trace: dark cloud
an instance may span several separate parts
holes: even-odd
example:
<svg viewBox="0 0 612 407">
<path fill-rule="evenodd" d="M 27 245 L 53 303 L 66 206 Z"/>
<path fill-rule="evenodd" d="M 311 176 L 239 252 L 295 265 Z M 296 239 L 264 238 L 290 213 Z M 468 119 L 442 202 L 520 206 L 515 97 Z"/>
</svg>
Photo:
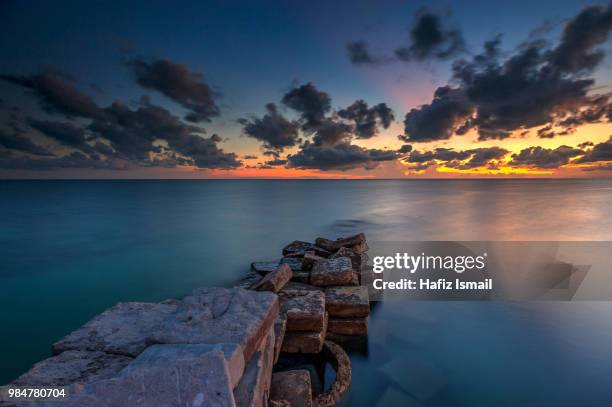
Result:
<svg viewBox="0 0 612 407">
<path fill-rule="evenodd" d="M 354 132 L 356 137 L 362 139 L 367 139 L 377 135 L 379 127 L 387 129 L 394 120 L 394 112 L 383 102 L 369 108 L 367 102 L 361 99 L 356 101 L 348 107 L 339 111 L 338 114 L 341 118 L 354 122 L 355 127 Z"/>
<path fill-rule="evenodd" d="M 410 31 L 410 46 L 397 48 L 395 52 L 396 57 L 403 61 L 418 60 L 422 60 L 430 58 L 446 59 L 464 50 L 465 46 L 461 32 L 444 27 L 441 17 L 425 9 L 421 9 L 416 15 L 416 19 Z"/>
<path fill-rule="evenodd" d="M 288 147 L 293 147 L 300 142 L 298 133 L 299 127 L 298 123 L 289 120 L 279 113 L 274 103 L 270 103 L 266 105 L 267 112 L 262 118 L 240 119 L 237 121 L 243 125 L 243 133 L 262 142 L 264 147 L 276 155 L 284 149 Z"/>
<path fill-rule="evenodd" d="M 66 156 L 57 158 L 41 159 L 35 159 L 23 157 L 0 160 L 0 168 L 18 170 L 26 170 L 45 171 L 61 169 L 104 169 L 121 170 L 128 169 L 129 165 L 124 162 L 112 160 L 97 160 L 90 158 L 79 152 L 74 152 Z"/>
<path fill-rule="evenodd" d="M 313 143 L 317 146 L 334 146 L 340 143 L 347 143 L 352 137 L 354 128 L 350 125 L 327 117 L 326 119 L 322 120 L 317 129 L 313 137 Z"/>
<path fill-rule="evenodd" d="M 403 154 L 409 153 L 413 149 L 412 145 L 408 144 L 404 144 L 398 151 L 398 153 Z"/>
<path fill-rule="evenodd" d="M 564 28 L 560 44 L 553 50 L 550 59 L 552 65 L 565 72 L 574 73 L 595 68 L 604 58 L 604 51 L 596 48 L 606 41 L 612 26 L 612 3 L 607 6 L 591 6 L 586 8 L 569 22 Z"/>
<path fill-rule="evenodd" d="M 30 154 L 42 156 L 49 156 L 53 155 L 50 151 L 36 144 L 29 138 L 25 136 L 15 133 L 11 134 L 7 133 L 0 129 L 0 145 L 5 148 Z"/>
<path fill-rule="evenodd" d="M 320 91 L 310 82 L 306 84 L 292 89 L 285 94 L 282 99 L 282 103 L 299 113 L 303 122 L 303 128 L 307 130 L 316 130 L 322 123 L 326 115 L 331 109 L 331 98 L 327 93 Z"/>
<path fill-rule="evenodd" d="M 242 158 L 246 160 L 257 159 L 258 159 L 258 156 L 254 155 L 244 155 Z"/>
<path fill-rule="evenodd" d="M 571 158 L 584 154 L 583 150 L 563 145 L 554 149 L 543 148 L 539 146 L 526 148 L 522 150 L 517 154 L 512 154 L 512 159 L 509 164 L 513 166 L 522 166 L 546 169 L 553 169 L 568 164 Z"/>
<path fill-rule="evenodd" d="M 281 159 L 273 159 L 275 160 L 270 160 L 265 162 L 265 165 L 272 166 L 278 166 L 285 165 L 287 164 L 287 160 Z"/>
<path fill-rule="evenodd" d="M 331 146 L 318 146 L 311 143 L 307 143 L 302 147 L 298 153 L 288 156 L 288 163 L 290 167 L 305 169 L 316 169 L 325 171 L 334 170 L 345 171 L 358 168 L 362 168 L 370 170 L 376 168 L 381 162 L 393 160 L 397 158 L 397 153 L 393 151 L 382 150 L 378 149 L 368 149 L 355 145 L 350 144 L 345 142 Z"/>
<path fill-rule="evenodd" d="M 464 169 L 470 169 L 480 167 L 489 166 L 497 160 L 502 159 L 509 151 L 499 147 L 487 147 L 485 148 L 479 148 L 464 150 L 457 150 L 446 148 L 437 148 L 433 150 L 421 152 L 417 150 L 412 151 L 403 161 L 407 163 L 414 163 L 419 165 L 411 165 L 409 169 L 418 170 L 422 170 L 437 164 L 441 164 L 451 168 Z"/>
<path fill-rule="evenodd" d="M 56 73 L 51 72 L 47 72 L 37 75 L 29 76 L 7 75 L 0 75 L 0 79 L 23 87 L 32 91 L 39 99 L 42 108 L 49 113 L 59 113 L 71 117 L 99 118 L 102 113 L 101 110 L 93 100 L 92 98 L 84 94 L 71 84 L 65 81 L 63 77 Z"/>
<path fill-rule="evenodd" d="M 463 60 L 454 63 L 452 83 L 457 84 L 452 88 L 446 86 L 437 89 L 431 103 L 410 111 L 405 117 L 405 135 L 411 141 L 428 141 L 448 139 L 454 134 L 462 135 L 472 128 L 477 130 L 480 140 L 508 138 L 516 131 L 541 126 L 551 126 L 549 130 L 541 130 L 540 137 L 548 138 L 571 133 L 576 125 L 611 119 L 612 109 L 608 95 L 590 95 L 595 80 L 587 76 L 599 63 L 603 54 L 597 47 L 607 39 L 612 26 L 610 6 L 605 7 L 594 6 L 585 9 L 567 23 L 559 45 L 552 49 L 544 41 L 533 41 L 522 44 L 508 58 L 501 60 L 500 37 L 485 43 L 484 50 L 469 61 Z M 561 127 L 560 131 L 552 131 L 552 125 Z M 592 33 L 589 27 L 592 23 Z"/>
<path fill-rule="evenodd" d="M 85 130 L 81 127 L 79 127 L 67 122 L 45 121 L 30 119 L 29 123 L 31 127 L 39 131 L 48 137 L 52 138 L 67 146 L 82 149 L 87 149 L 91 147 L 87 143 L 87 138 Z"/>
<path fill-rule="evenodd" d="M 590 149 L 585 152 L 584 156 L 580 158 L 575 161 L 577 163 L 589 163 L 601 161 L 612 161 L 612 136 L 606 141 L 596 144 Z"/>
<path fill-rule="evenodd" d="M 401 138 L 403 141 L 416 142 L 424 142 L 447 139 L 451 137 L 460 127 L 465 125 L 472 113 L 473 107 L 462 90 L 445 87 L 440 87 L 435 91 L 434 98 L 430 104 L 424 105 L 418 108 L 411 109 L 406 115 L 404 120 L 405 132 L 405 137 Z"/>
<path fill-rule="evenodd" d="M 355 65 L 374 65 L 383 62 L 381 58 L 373 56 L 370 52 L 368 44 L 364 41 L 355 41 L 347 44 L 347 51 L 350 62 Z"/>
<path fill-rule="evenodd" d="M 184 118 L 191 122 L 209 122 L 212 118 L 219 116 L 220 112 L 215 100 L 219 96 L 217 92 L 213 91 L 205 81 L 201 74 L 191 71 L 188 67 L 166 59 L 149 61 L 142 59 L 133 59 L 128 63 L 133 69 L 138 84 L 145 88 L 156 90 L 191 111 Z"/>
</svg>

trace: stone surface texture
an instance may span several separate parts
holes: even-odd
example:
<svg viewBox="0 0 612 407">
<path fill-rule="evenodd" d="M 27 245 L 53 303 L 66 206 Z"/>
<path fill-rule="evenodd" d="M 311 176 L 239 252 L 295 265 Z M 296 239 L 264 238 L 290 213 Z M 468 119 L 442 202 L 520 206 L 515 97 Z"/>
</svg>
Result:
<svg viewBox="0 0 612 407">
<path fill-rule="evenodd" d="M 167 304 L 159 304 L 135 302 L 117 304 L 91 320 L 81 327 L 54 344 L 51 349 L 55 355 L 68 350 L 82 350 L 103 351 L 109 353 L 134 357 L 141 353 L 147 347 L 147 338 L 157 327 L 160 323 L 171 315 L 177 309 L 177 305 Z"/>
<path fill-rule="evenodd" d="M 370 314 L 369 296 L 367 287 L 361 286 L 342 286 L 340 287 L 329 287 L 325 289 L 326 305 L 326 309 L 330 316 L 337 317 L 365 317 Z"/>
<path fill-rule="evenodd" d="M 282 352 L 293 353 L 320 353 L 322 349 L 325 339 L 327 330 L 328 316 L 326 312 L 324 320 L 324 328 L 319 332 L 286 332 L 281 349 Z"/>
<path fill-rule="evenodd" d="M 324 325 L 325 305 L 325 294 L 320 291 L 290 290 L 279 292 L 280 312 L 287 316 L 287 331 L 318 331 L 322 330 Z"/>
<path fill-rule="evenodd" d="M 310 284 L 317 286 L 337 286 L 354 284 L 356 277 L 356 273 L 353 271 L 351 261 L 348 257 L 339 257 L 334 259 L 328 259 L 324 261 L 317 262 L 313 267 L 310 278 Z"/>
<path fill-rule="evenodd" d="M 252 285 L 251 289 L 258 291 L 268 291 L 272 292 L 277 293 L 290 281 L 293 276 L 293 273 L 289 265 L 285 263 L 281 263 L 276 270 L 266 275 L 259 281 Z"/>
<path fill-rule="evenodd" d="M 311 243 L 302 241 L 296 240 L 283 248 L 282 252 L 284 256 L 298 256 L 302 257 L 306 251 L 310 251 L 314 252 L 317 256 L 328 257 L 331 253 L 323 248 L 315 245 Z"/>
<path fill-rule="evenodd" d="M 312 407 L 312 394 L 310 373 L 306 370 L 300 369 L 274 373 L 272 376 L 272 382 L 270 390 L 270 400 L 284 400 L 289 402 L 292 407 Z"/>
<path fill-rule="evenodd" d="M 333 342 L 329 341 L 325 341 L 322 351 L 324 355 L 334 367 L 336 374 L 335 380 L 328 391 L 318 395 L 315 399 L 313 404 L 322 407 L 334 406 L 344 397 L 350 386 L 352 378 L 352 371 L 349 357 L 341 347 Z"/>
<path fill-rule="evenodd" d="M 356 318 L 334 318 L 330 317 L 328 323 L 328 333 L 353 336 L 363 336 L 367 335 L 368 331 L 368 317 Z"/>
<path fill-rule="evenodd" d="M 244 373 L 240 382 L 234 391 L 234 395 L 236 406 L 243 407 L 265 407 L 268 399 L 275 353 L 275 336 L 273 327 L 260 345 L 257 352 L 253 356 L 246 366 Z"/>
<path fill-rule="evenodd" d="M 342 247 L 353 247 L 362 245 L 366 242 L 365 235 L 362 233 L 356 235 L 345 238 L 334 240 L 336 241 L 323 238 L 317 238 L 314 244 L 320 247 L 331 252 L 335 252 Z"/>
</svg>

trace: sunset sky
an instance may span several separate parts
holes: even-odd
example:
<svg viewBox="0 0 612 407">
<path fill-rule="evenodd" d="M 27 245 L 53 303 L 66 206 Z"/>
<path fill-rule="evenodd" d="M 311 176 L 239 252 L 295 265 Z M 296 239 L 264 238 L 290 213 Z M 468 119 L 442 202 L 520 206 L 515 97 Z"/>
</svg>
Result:
<svg viewBox="0 0 612 407">
<path fill-rule="evenodd" d="M 492 177 L 603 177 L 612 175 L 612 4 L 578 1 L 439 2 L 373 1 L 248 1 L 135 2 L 25 2 L 8 0 L 0 3 L 0 178 L 186 178 L 285 177 L 344 178 Z"/>
</svg>

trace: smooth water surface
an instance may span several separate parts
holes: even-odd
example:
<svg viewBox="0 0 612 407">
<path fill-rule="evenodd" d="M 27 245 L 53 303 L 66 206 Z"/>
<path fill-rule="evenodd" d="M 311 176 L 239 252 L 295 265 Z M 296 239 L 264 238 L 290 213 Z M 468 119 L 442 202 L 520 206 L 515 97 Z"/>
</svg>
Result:
<svg viewBox="0 0 612 407">
<path fill-rule="evenodd" d="M 186 295 L 196 286 L 231 285 L 247 272 L 251 261 L 277 258 L 283 245 L 295 239 L 311 240 L 318 236 L 333 237 L 363 230 L 371 240 L 612 240 L 612 182 L 603 180 L 491 180 L 433 181 L 213 180 L 209 181 L 0 181 L 0 371 L 0 384 L 7 383 L 49 354 L 49 345 L 117 301 L 156 301 Z M 608 384 L 612 373 L 612 302 L 579 302 L 561 303 L 381 302 L 373 308 L 367 347 L 353 354 L 353 386 L 345 403 L 352 406 L 393 405 L 463 406 L 568 405 L 610 405 L 612 397 Z"/>
</svg>

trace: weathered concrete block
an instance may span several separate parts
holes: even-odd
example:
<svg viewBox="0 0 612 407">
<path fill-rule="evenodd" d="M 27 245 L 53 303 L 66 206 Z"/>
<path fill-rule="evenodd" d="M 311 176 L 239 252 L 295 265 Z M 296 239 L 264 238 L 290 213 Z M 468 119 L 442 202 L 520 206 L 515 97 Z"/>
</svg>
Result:
<svg viewBox="0 0 612 407">
<path fill-rule="evenodd" d="M 312 398 L 311 379 L 308 371 L 300 369 L 274 373 L 272 376 L 272 382 L 270 392 L 270 400 L 284 400 L 289 402 L 292 407 L 312 407 Z"/>
<path fill-rule="evenodd" d="M 325 288 L 321 287 L 314 286 L 309 284 L 290 281 L 292 282 L 287 283 L 281 291 L 297 290 L 314 291 L 324 291 Z"/>
<path fill-rule="evenodd" d="M 318 286 L 337 286 L 353 284 L 356 278 L 356 275 L 352 268 L 351 260 L 347 257 L 341 257 L 334 259 L 330 259 L 316 263 L 311 272 L 310 284 Z"/>
<path fill-rule="evenodd" d="M 328 333 L 332 333 L 336 334 L 354 336 L 363 336 L 367 335 L 368 331 L 368 317 L 354 318 L 334 318 L 330 317 L 328 323 Z"/>
<path fill-rule="evenodd" d="M 117 376 L 111 379 L 103 380 L 86 385 L 81 392 L 65 400 L 49 403 L 49 405 L 67 407 L 131 406 L 135 407 L 156 406 L 196 406 L 201 407 L 208 406 L 233 407 L 235 404 L 227 362 L 223 351 L 218 348 L 211 350 L 209 345 L 183 345 L 157 345 L 149 347 Z"/>
<path fill-rule="evenodd" d="M 297 258 L 283 257 L 282 259 L 274 261 L 259 262 L 255 262 L 251 263 L 251 270 L 263 276 L 264 276 L 277 270 L 280 264 L 288 264 L 293 272 L 302 270 L 302 258 Z"/>
<path fill-rule="evenodd" d="M 234 397 L 237 407 L 263 407 L 267 405 L 267 400 L 269 392 L 275 355 L 274 349 L 275 343 L 275 336 L 274 329 L 271 329 L 264 341 L 260 344 L 258 351 L 253 356 L 246 366 L 244 373 L 240 382 L 234 391 Z"/>
<path fill-rule="evenodd" d="M 173 304 L 162 304 L 129 302 L 127 303 L 119 303 L 104 312 L 88 322 L 80 328 L 53 344 L 52 350 L 55 355 L 68 350 L 80 350 L 103 351 L 109 353 L 134 357 L 141 353 L 147 346 L 146 342 L 149 335 L 156 329 L 158 325 L 176 310 L 177 306 Z"/>
<path fill-rule="evenodd" d="M 328 287 L 325 291 L 325 298 L 326 309 L 330 316 L 337 317 L 363 317 L 368 316 L 370 312 L 369 297 L 367 287 L 361 286 L 343 286 L 341 287 Z"/>
<path fill-rule="evenodd" d="M 114 355 L 99 351 L 89 351 L 73 350 L 71 351 L 66 351 L 37 363 L 27 372 L 17 378 L 12 384 L 18 386 L 67 386 L 73 384 L 86 384 L 94 381 L 107 379 L 116 375 L 133 360 L 133 358 L 119 355 Z"/>
<path fill-rule="evenodd" d="M 323 329 L 325 312 L 325 293 L 318 291 L 288 290 L 279 292 L 280 311 L 286 315 L 287 319 L 287 331 L 319 331 Z"/>
<path fill-rule="evenodd" d="M 333 259 L 340 257 L 347 257 L 351 260 L 351 264 L 354 271 L 360 274 L 364 267 L 367 263 L 368 257 L 366 253 L 359 253 L 349 248 L 343 247 L 333 254 L 328 258 Z"/>
<path fill-rule="evenodd" d="M 294 271 L 293 274 L 291 281 L 307 284 L 310 282 L 310 272 L 308 271 Z"/>
<path fill-rule="evenodd" d="M 304 254 L 302 261 L 302 266 L 303 270 L 311 270 L 316 262 L 323 261 L 325 260 L 325 257 L 323 257 L 316 255 L 314 251 L 306 251 Z"/>
<path fill-rule="evenodd" d="M 293 353 L 319 353 L 322 349 L 326 334 L 327 329 L 328 317 L 326 312 L 324 319 L 324 328 L 319 332 L 286 332 L 281 349 L 282 352 Z"/>
<path fill-rule="evenodd" d="M 317 238 L 314 244 L 320 247 L 331 252 L 335 252 L 342 247 L 352 247 L 357 246 L 362 244 L 366 242 L 365 235 L 362 233 L 356 235 L 345 238 L 334 240 L 336 241 L 323 238 Z"/>
<path fill-rule="evenodd" d="M 297 240 L 284 247 L 282 252 L 284 256 L 298 256 L 303 257 L 306 251 L 310 251 L 314 252 L 318 256 L 326 257 L 330 255 L 330 252 L 320 247 L 308 242 L 300 241 Z"/>
<path fill-rule="evenodd" d="M 257 346 L 269 331 L 273 325 L 278 313 L 278 300 L 275 294 L 267 292 L 258 292 L 236 288 L 229 289 L 223 288 L 198 288 L 181 302 L 174 312 L 159 324 L 149 338 L 150 343 L 178 344 L 183 343 L 205 343 L 209 344 L 226 343 L 236 343 L 242 347 L 245 361 L 249 361 Z"/>
<path fill-rule="evenodd" d="M 282 289 L 284 285 L 290 281 L 293 276 L 293 273 L 289 265 L 285 263 L 281 263 L 278 268 L 274 271 L 264 276 L 261 280 L 254 284 L 251 288 L 256 291 L 268 291 L 272 292 L 277 293 Z"/>
<path fill-rule="evenodd" d="M 277 362 L 280 354 L 286 330 L 287 322 L 287 318 L 285 314 L 280 311 L 274 325 L 275 342 L 274 349 L 274 364 Z"/>
<path fill-rule="evenodd" d="M 332 365 L 336 372 L 336 376 L 334 381 L 327 392 L 319 394 L 314 400 L 313 404 L 320 407 L 327 407 L 335 406 L 346 394 L 351 385 L 352 377 L 352 372 L 350 360 L 345 351 L 338 345 L 330 341 L 325 341 L 322 351 L 323 354 Z"/>
</svg>

